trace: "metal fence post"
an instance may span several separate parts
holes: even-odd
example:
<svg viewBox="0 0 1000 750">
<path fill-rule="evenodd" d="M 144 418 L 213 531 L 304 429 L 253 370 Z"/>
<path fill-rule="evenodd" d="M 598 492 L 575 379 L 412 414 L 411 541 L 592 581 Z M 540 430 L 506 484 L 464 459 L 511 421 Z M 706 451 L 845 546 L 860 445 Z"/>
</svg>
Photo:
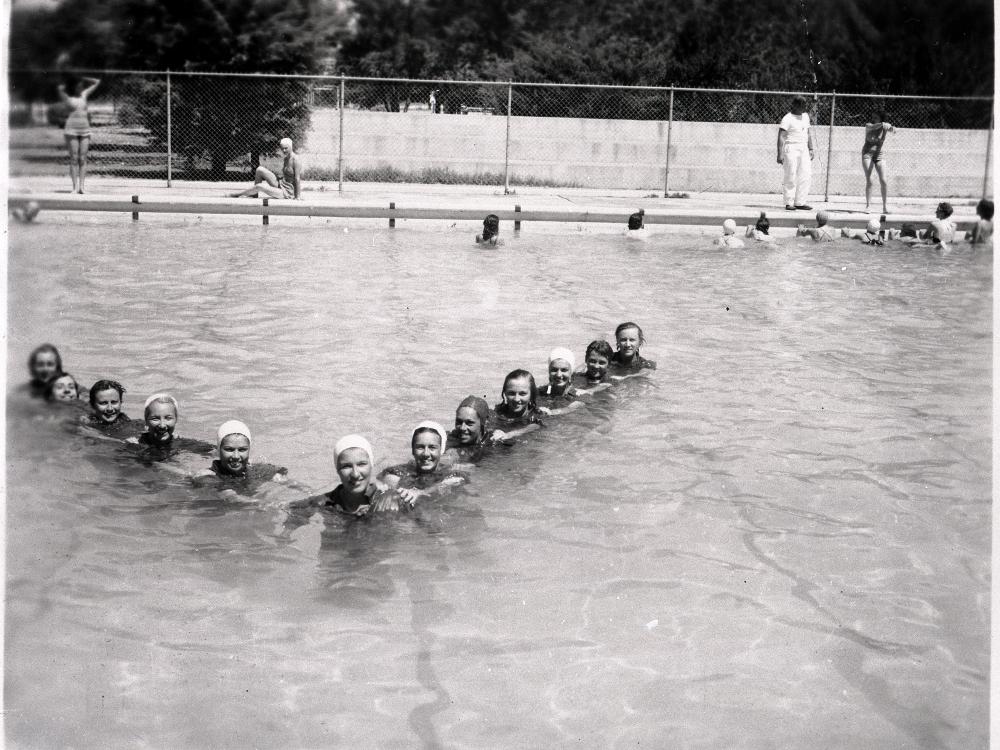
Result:
<svg viewBox="0 0 1000 750">
<path fill-rule="evenodd" d="M 665 177 L 664 180 L 664 198 L 669 198 L 669 178 L 670 156 L 672 128 L 674 101 L 674 86 L 672 85 L 670 89 L 667 138 L 666 145 Z"/>
<path fill-rule="evenodd" d="M 988 197 L 991 154 L 995 112 L 995 105 L 991 110 L 991 120 L 987 136 L 986 154 L 982 195 L 984 199 Z"/>
<path fill-rule="evenodd" d="M 338 192 L 343 192 L 343 156 L 344 124 L 345 86 L 345 77 L 342 72 L 340 82 L 338 99 L 339 121 L 339 136 L 338 159 Z"/>
<path fill-rule="evenodd" d="M 828 131 L 828 148 L 824 198 L 824 202 L 829 202 L 829 191 L 831 167 L 833 132 L 835 115 L 836 93 L 834 90 L 831 98 L 830 119 Z"/>
<path fill-rule="evenodd" d="M 504 174 L 504 194 L 509 195 L 509 164 L 510 142 L 511 120 L 512 94 L 512 83 L 509 79 L 508 86 L 506 129 L 505 155 Z"/>
<path fill-rule="evenodd" d="M 172 110 L 171 91 L 171 78 L 169 69 L 166 74 L 166 137 L 167 159 L 167 186 L 169 189 L 172 185 L 172 125 L 171 114 Z"/>
</svg>

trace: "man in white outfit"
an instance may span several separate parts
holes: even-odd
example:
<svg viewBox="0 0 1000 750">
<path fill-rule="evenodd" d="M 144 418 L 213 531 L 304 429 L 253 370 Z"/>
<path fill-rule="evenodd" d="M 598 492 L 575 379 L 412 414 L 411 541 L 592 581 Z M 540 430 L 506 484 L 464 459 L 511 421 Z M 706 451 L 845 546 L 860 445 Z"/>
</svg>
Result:
<svg viewBox="0 0 1000 750">
<path fill-rule="evenodd" d="M 806 103 L 802 97 L 796 96 L 791 103 L 790 112 L 785 114 L 780 123 L 777 144 L 777 163 L 784 166 L 783 192 L 786 210 L 811 210 L 811 206 L 806 203 L 811 181 L 811 161 L 814 156 L 814 145 L 811 132 L 809 114 L 805 113 Z"/>
</svg>

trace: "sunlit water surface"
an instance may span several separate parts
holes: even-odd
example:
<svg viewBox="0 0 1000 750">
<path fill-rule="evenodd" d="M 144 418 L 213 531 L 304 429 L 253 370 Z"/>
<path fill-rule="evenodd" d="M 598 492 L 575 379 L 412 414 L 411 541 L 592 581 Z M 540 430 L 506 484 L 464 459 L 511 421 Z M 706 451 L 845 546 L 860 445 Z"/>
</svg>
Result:
<svg viewBox="0 0 1000 750">
<path fill-rule="evenodd" d="M 134 464 L 116 445 L 66 433 L 57 411 L 13 397 L 8 406 L 6 729 L 15 747 L 287 748 L 344 747 L 977 748 L 987 745 L 992 254 L 796 243 L 744 251 L 710 249 L 702 237 L 654 235 L 645 243 L 536 225 L 498 249 L 477 249 L 468 228 L 352 228 L 325 224 L 272 226 L 43 218 L 42 224 L 10 227 L 9 380 L 24 382 L 26 353 L 45 339 L 61 345 L 67 369 L 86 383 L 110 376 L 127 384 L 126 410 L 138 418 L 145 395 L 168 389 L 181 400 L 180 433 L 211 440 L 221 420 L 243 418 L 255 432 L 254 455 L 286 466 L 303 485 L 333 486 L 332 445 L 347 431 L 369 435 L 384 466 L 406 459 L 408 431 L 421 418 L 449 421 L 468 392 L 496 399 L 504 372 L 524 365 L 543 379 L 546 353 L 558 344 L 578 351 L 628 318 L 642 323 L 656 376 L 628 382 L 584 411 L 556 421 L 474 472 L 470 490 L 402 515 L 351 523 L 321 515 L 293 530 L 277 502 L 228 505 L 177 476 Z"/>
</svg>

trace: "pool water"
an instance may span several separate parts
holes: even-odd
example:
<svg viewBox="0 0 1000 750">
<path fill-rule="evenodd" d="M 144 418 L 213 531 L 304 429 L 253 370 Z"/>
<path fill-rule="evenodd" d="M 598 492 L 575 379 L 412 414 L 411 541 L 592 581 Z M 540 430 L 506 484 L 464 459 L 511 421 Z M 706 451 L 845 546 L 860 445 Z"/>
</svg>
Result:
<svg viewBox="0 0 1000 750">
<path fill-rule="evenodd" d="M 146 395 L 168 389 L 181 400 L 179 433 L 210 440 L 221 421 L 239 417 L 254 431 L 253 457 L 287 466 L 295 480 L 320 490 L 333 487 L 332 447 L 338 436 L 358 431 L 372 439 L 381 466 L 405 460 L 410 427 L 425 418 L 451 423 L 457 403 L 470 392 L 496 402 L 505 372 L 522 365 L 544 379 L 546 352 L 560 344 L 579 352 L 627 318 L 642 323 L 656 374 L 628 382 L 476 468 L 469 489 L 403 514 L 350 523 L 316 514 L 304 526 L 290 523 L 277 495 L 257 504 L 224 502 L 175 475 L 136 465 L 113 444 L 67 433 L 59 411 L 9 396 L 7 448 L 6 733 L 15 747 L 285 748 L 362 747 L 979 748 L 988 743 L 992 254 L 783 240 L 781 246 L 722 251 L 697 234 L 652 233 L 646 242 L 535 224 L 496 250 L 474 246 L 475 226 L 382 228 L 311 222 L 266 227 L 189 221 L 93 222 L 43 215 L 41 224 L 10 227 L 8 381 L 24 382 L 27 353 L 42 340 L 60 345 L 66 368 L 85 383 L 111 376 L 127 385 L 126 411 L 138 418 Z"/>
</svg>

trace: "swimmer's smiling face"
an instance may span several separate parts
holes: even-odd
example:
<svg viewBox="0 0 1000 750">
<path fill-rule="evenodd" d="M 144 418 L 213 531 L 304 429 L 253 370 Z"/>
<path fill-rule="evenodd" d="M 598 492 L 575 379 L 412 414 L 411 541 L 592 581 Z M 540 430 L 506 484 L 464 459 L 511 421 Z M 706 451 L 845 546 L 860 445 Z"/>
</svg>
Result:
<svg viewBox="0 0 1000 750">
<path fill-rule="evenodd" d="M 592 381 L 598 381 L 603 379 L 607 372 L 609 366 L 609 362 L 608 358 L 596 352 L 591 352 L 586 356 L 587 378 Z"/>
<path fill-rule="evenodd" d="M 149 434 L 155 441 L 167 441 L 171 439 L 177 422 L 177 412 L 172 403 L 166 402 L 154 401 L 145 410 L 145 420 Z"/>
<path fill-rule="evenodd" d="M 563 359 L 556 359 L 550 362 L 548 369 L 549 382 L 552 387 L 560 390 L 564 389 L 570 384 L 572 373 L 572 369 L 570 363 Z"/>
<path fill-rule="evenodd" d="M 32 374 L 35 379 L 42 383 L 48 383 L 57 373 L 59 368 L 56 353 L 44 350 L 37 353 L 34 358 L 32 365 Z"/>
<path fill-rule="evenodd" d="M 505 383 L 503 397 L 511 413 L 515 415 L 521 415 L 525 413 L 530 403 L 531 397 L 531 388 L 528 378 L 523 377 L 512 378 Z"/>
<path fill-rule="evenodd" d="M 641 343 L 640 335 L 637 328 L 632 327 L 621 330 L 617 335 L 617 346 L 622 358 L 626 361 L 629 361 L 638 354 Z"/>
<path fill-rule="evenodd" d="M 349 495 L 357 496 L 364 495 L 369 485 L 371 476 L 372 466 L 367 452 L 360 448 L 350 448 L 345 450 L 338 456 L 336 469 L 344 490 Z"/>
<path fill-rule="evenodd" d="M 93 395 L 93 403 L 94 409 L 98 417 L 103 421 L 107 423 L 113 423 L 118 417 L 121 410 L 121 397 L 117 390 L 111 388 L 102 390 Z"/>
<path fill-rule="evenodd" d="M 456 413 L 455 424 L 455 430 L 457 434 L 459 444 L 468 446 L 477 444 L 482 434 L 482 423 L 475 409 L 471 407 L 467 406 L 458 409 Z"/>
<path fill-rule="evenodd" d="M 58 401 L 75 401 L 78 397 L 78 390 L 77 385 L 74 380 L 70 375 L 64 375 L 55 379 L 52 384 L 52 399 Z"/>
<path fill-rule="evenodd" d="M 437 467 L 441 457 L 441 437 L 433 430 L 422 430 L 413 437 L 411 448 L 417 471 L 421 473 L 433 472 Z"/>
<path fill-rule="evenodd" d="M 238 433 L 234 433 L 224 437 L 219 446 L 219 463 L 225 473 L 233 475 L 245 474 L 249 460 L 250 442 L 246 436 Z"/>
</svg>

